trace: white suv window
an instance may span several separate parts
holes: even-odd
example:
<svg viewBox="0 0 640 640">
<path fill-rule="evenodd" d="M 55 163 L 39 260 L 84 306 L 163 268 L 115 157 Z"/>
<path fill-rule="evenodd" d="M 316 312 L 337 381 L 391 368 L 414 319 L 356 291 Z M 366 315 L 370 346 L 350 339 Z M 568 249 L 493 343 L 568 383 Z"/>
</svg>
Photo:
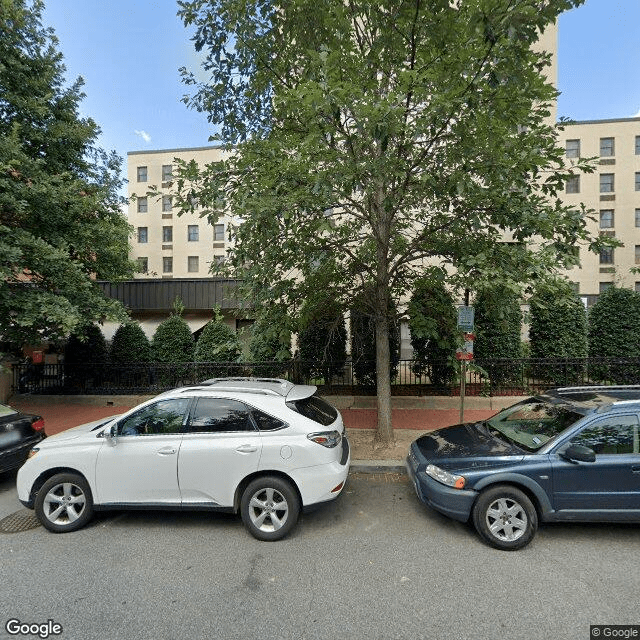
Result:
<svg viewBox="0 0 640 640">
<path fill-rule="evenodd" d="M 124 419 L 118 426 L 118 434 L 124 436 L 172 434 L 181 432 L 185 414 L 191 399 L 189 398 L 163 400 L 145 407 Z"/>
<path fill-rule="evenodd" d="M 224 432 L 255 431 L 255 427 L 251 419 L 249 408 L 244 404 L 235 400 L 215 398 L 202 398 L 197 399 L 197 404 L 192 414 L 189 427 L 189 433 L 213 433 Z"/>
</svg>

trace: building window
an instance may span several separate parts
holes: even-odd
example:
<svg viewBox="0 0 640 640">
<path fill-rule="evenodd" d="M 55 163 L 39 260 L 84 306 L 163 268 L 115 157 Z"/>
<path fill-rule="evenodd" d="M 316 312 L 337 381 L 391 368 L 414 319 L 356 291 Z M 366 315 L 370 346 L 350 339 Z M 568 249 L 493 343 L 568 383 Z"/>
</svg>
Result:
<svg viewBox="0 0 640 640">
<path fill-rule="evenodd" d="M 640 245 L 635 245 L 635 264 L 640 264 Z"/>
<path fill-rule="evenodd" d="M 614 227 L 614 210 L 600 210 L 600 229 L 608 229 Z"/>
<path fill-rule="evenodd" d="M 162 198 L 162 211 L 164 212 L 168 212 L 172 211 L 172 196 L 164 195 Z"/>
<path fill-rule="evenodd" d="M 224 224 L 215 224 L 214 227 L 214 241 L 224 241 Z"/>
<path fill-rule="evenodd" d="M 580 139 L 572 139 L 566 141 L 566 157 L 571 158 L 580 158 Z"/>
<path fill-rule="evenodd" d="M 636 208 L 635 211 L 635 227 L 640 227 L 640 209 Z"/>
<path fill-rule="evenodd" d="M 225 256 L 221 255 L 218 255 L 213 257 L 213 265 L 217 268 L 223 266 L 225 262 Z"/>
<path fill-rule="evenodd" d="M 172 226 L 163 226 L 163 242 L 166 243 L 171 243 L 173 240 L 173 236 L 172 232 L 173 230 Z"/>
<path fill-rule="evenodd" d="M 604 138 L 600 138 L 600 157 L 611 157 L 615 155 L 615 142 L 613 137 L 608 137 Z"/>
<path fill-rule="evenodd" d="M 138 227 L 138 243 L 147 243 L 148 241 L 148 228 L 146 227 Z"/>
<path fill-rule="evenodd" d="M 171 257 L 163 257 L 163 273 L 172 273 L 173 269 L 173 258 Z"/>
<path fill-rule="evenodd" d="M 188 272 L 193 273 L 197 273 L 199 270 L 199 257 L 197 256 L 188 256 Z"/>
<path fill-rule="evenodd" d="M 635 289 L 636 293 L 640 293 L 640 282 L 635 282 Z"/>
<path fill-rule="evenodd" d="M 137 211 L 140 213 L 146 213 L 148 210 L 148 201 L 147 197 L 139 197 L 137 200 Z"/>
<path fill-rule="evenodd" d="M 137 169 L 137 182 L 147 182 L 147 167 L 145 166 L 138 166 Z"/>
<path fill-rule="evenodd" d="M 640 172 L 635 172 L 635 189 L 636 191 L 640 191 Z"/>
<path fill-rule="evenodd" d="M 640 155 L 640 135 L 637 135 L 635 138 L 635 153 L 636 155 Z"/>
<path fill-rule="evenodd" d="M 148 257 L 138 257 L 137 259 L 138 271 L 141 273 L 147 273 L 148 271 Z"/>
<path fill-rule="evenodd" d="M 601 250 L 600 255 L 600 264 L 614 264 L 614 247 L 606 247 Z"/>
<path fill-rule="evenodd" d="M 570 176 L 567 180 L 566 185 L 566 194 L 575 194 L 580 193 L 580 178 L 579 174 L 574 176 Z"/>
<path fill-rule="evenodd" d="M 605 174 L 600 174 L 600 193 L 610 193 L 614 192 L 614 174 L 610 173 Z"/>
<path fill-rule="evenodd" d="M 602 293 L 613 286 L 613 282 L 600 282 L 599 285 L 599 293 Z"/>
<path fill-rule="evenodd" d="M 188 241 L 192 242 L 200 240 L 199 239 L 199 226 L 197 225 L 189 225 L 188 228 Z"/>
<path fill-rule="evenodd" d="M 170 164 L 168 165 L 162 165 L 162 182 L 164 182 L 171 181 L 173 177 L 172 174 L 172 170 L 173 166 Z"/>
</svg>

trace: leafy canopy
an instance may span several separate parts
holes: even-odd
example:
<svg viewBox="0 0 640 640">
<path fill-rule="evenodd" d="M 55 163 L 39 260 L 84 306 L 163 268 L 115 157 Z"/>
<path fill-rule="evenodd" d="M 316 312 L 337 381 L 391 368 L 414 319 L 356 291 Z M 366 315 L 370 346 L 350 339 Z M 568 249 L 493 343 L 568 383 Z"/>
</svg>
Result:
<svg viewBox="0 0 640 640">
<path fill-rule="evenodd" d="M 66 87 L 64 81 L 65 68 L 52 30 L 43 27 L 41 21 L 43 3 L 39 1 L 0 0 L 0 176 L 0 333 L 5 341 L 18 345 L 24 342 L 38 343 L 42 339 L 64 338 L 95 320 L 127 318 L 120 304 L 104 298 L 94 279 L 114 280 L 133 274 L 133 266 L 128 259 L 129 227 L 121 210 L 120 185 L 120 158 L 94 146 L 100 129 L 91 118 L 79 116 L 79 106 L 83 96 L 81 78 Z"/>
<path fill-rule="evenodd" d="M 330 294 L 344 309 L 355 296 L 364 296 L 376 330 L 378 401 L 389 400 L 389 306 L 409 293 L 429 262 L 446 264 L 448 285 L 475 288 L 498 280 L 517 288 L 577 262 L 573 245 L 580 241 L 597 249 L 600 241 L 587 233 L 585 210 L 560 201 L 559 195 L 573 170 L 590 170 L 588 163 L 567 167 L 550 115 L 557 92 L 545 76 L 550 56 L 534 50 L 540 34 L 562 11 L 580 5 L 583 0 L 444 0 L 372 2 L 365 0 L 293 0 L 285 3 L 266 0 L 181 0 L 178 14 L 193 31 L 195 48 L 204 53 L 205 83 L 183 69 L 183 77 L 192 92 L 184 100 L 220 127 L 220 140 L 235 152 L 225 160 L 202 167 L 176 160 L 179 200 L 186 208 L 194 195 L 212 222 L 225 210 L 237 216 L 229 269 L 249 285 L 252 301 L 276 300 L 297 314 L 302 302 Z M 379 405 L 379 428 L 390 438 L 390 407 Z M 513 242 L 503 243 L 507 231 Z"/>
</svg>

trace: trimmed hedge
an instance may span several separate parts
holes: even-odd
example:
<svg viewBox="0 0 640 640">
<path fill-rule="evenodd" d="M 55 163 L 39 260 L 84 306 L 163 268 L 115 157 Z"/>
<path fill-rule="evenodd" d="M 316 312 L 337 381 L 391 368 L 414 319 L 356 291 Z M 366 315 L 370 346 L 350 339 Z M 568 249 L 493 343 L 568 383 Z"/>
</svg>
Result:
<svg viewBox="0 0 640 640">
<path fill-rule="evenodd" d="M 346 326 L 343 314 L 337 306 L 329 304 L 309 318 L 300 330 L 298 336 L 299 357 L 302 363 L 302 375 L 306 378 L 323 378 L 326 384 L 330 384 L 332 379 L 343 374 L 345 364 L 347 356 L 346 350 L 347 336 Z"/>
<path fill-rule="evenodd" d="M 140 326 L 135 323 L 120 325 L 116 331 L 112 340 L 110 354 L 110 359 L 113 364 L 120 364 L 124 365 L 128 364 L 147 363 L 151 361 L 151 345 L 146 335 Z"/>
<path fill-rule="evenodd" d="M 375 320 L 370 314 L 360 308 L 353 308 L 351 312 L 351 333 L 353 372 L 358 383 L 367 386 L 376 386 L 376 353 Z M 389 312 L 389 324 L 390 376 L 392 380 L 397 376 L 398 370 L 400 342 L 400 328 L 395 309 L 391 308 Z"/>
<path fill-rule="evenodd" d="M 589 354 L 590 358 L 640 357 L 640 294 L 628 289 L 612 287 L 603 292 L 588 313 L 588 323 Z M 626 364 L 622 365 L 609 364 L 607 365 L 595 365 L 592 372 L 595 377 L 607 379 L 616 384 L 640 384 L 640 368 Z"/>
<path fill-rule="evenodd" d="M 482 368 L 484 360 L 499 358 L 506 358 L 518 361 L 522 358 L 522 348 L 521 335 L 522 315 L 519 297 L 513 292 L 503 287 L 496 287 L 480 290 L 476 295 L 474 306 L 475 310 L 474 327 L 475 338 L 474 347 L 474 359 Z M 521 362 L 514 362 L 512 367 L 485 367 L 492 383 L 501 384 L 520 381 L 522 376 Z"/>
<path fill-rule="evenodd" d="M 408 307 L 409 325 L 415 362 L 412 368 L 415 375 L 428 376 L 432 384 L 439 386 L 446 386 L 453 382 L 456 374 L 455 359 L 458 335 L 456 310 L 451 296 L 447 291 L 442 280 L 418 280 Z"/>
</svg>

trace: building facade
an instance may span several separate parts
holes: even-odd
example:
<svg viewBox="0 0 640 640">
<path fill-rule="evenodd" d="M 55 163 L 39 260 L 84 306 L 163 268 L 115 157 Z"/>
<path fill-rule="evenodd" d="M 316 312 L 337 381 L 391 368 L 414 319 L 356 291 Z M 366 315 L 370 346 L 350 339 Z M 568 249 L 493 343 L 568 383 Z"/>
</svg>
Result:
<svg viewBox="0 0 640 640">
<path fill-rule="evenodd" d="M 614 236 L 623 246 L 605 250 L 598 255 L 588 251 L 585 247 L 580 247 L 580 266 L 568 271 L 567 276 L 581 296 L 586 297 L 591 302 L 604 290 L 614 284 L 640 292 L 640 274 L 633 273 L 632 269 L 640 266 L 640 118 L 619 119 L 575 122 L 565 125 L 560 141 L 570 162 L 581 158 L 595 158 L 596 170 L 592 173 L 577 173 L 567 182 L 563 198 L 566 202 L 577 205 L 582 203 L 593 212 L 594 219 L 588 222 L 591 232 Z"/>
<path fill-rule="evenodd" d="M 193 213 L 186 213 L 178 216 L 173 205 L 175 186 L 173 180 L 173 169 L 175 158 L 197 162 L 200 166 L 222 159 L 225 153 L 218 147 L 208 147 L 128 152 L 128 178 L 130 202 L 128 212 L 129 223 L 134 227 L 134 236 L 131 242 L 131 258 L 138 262 L 140 272 L 136 277 L 150 279 L 193 278 L 211 277 L 211 266 L 223 262 L 229 241 L 228 220 L 225 216 L 212 226 L 206 218 L 200 217 L 197 204 Z M 153 186 L 158 189 L 159 196 L 146 196 Z"/>
</svg>

